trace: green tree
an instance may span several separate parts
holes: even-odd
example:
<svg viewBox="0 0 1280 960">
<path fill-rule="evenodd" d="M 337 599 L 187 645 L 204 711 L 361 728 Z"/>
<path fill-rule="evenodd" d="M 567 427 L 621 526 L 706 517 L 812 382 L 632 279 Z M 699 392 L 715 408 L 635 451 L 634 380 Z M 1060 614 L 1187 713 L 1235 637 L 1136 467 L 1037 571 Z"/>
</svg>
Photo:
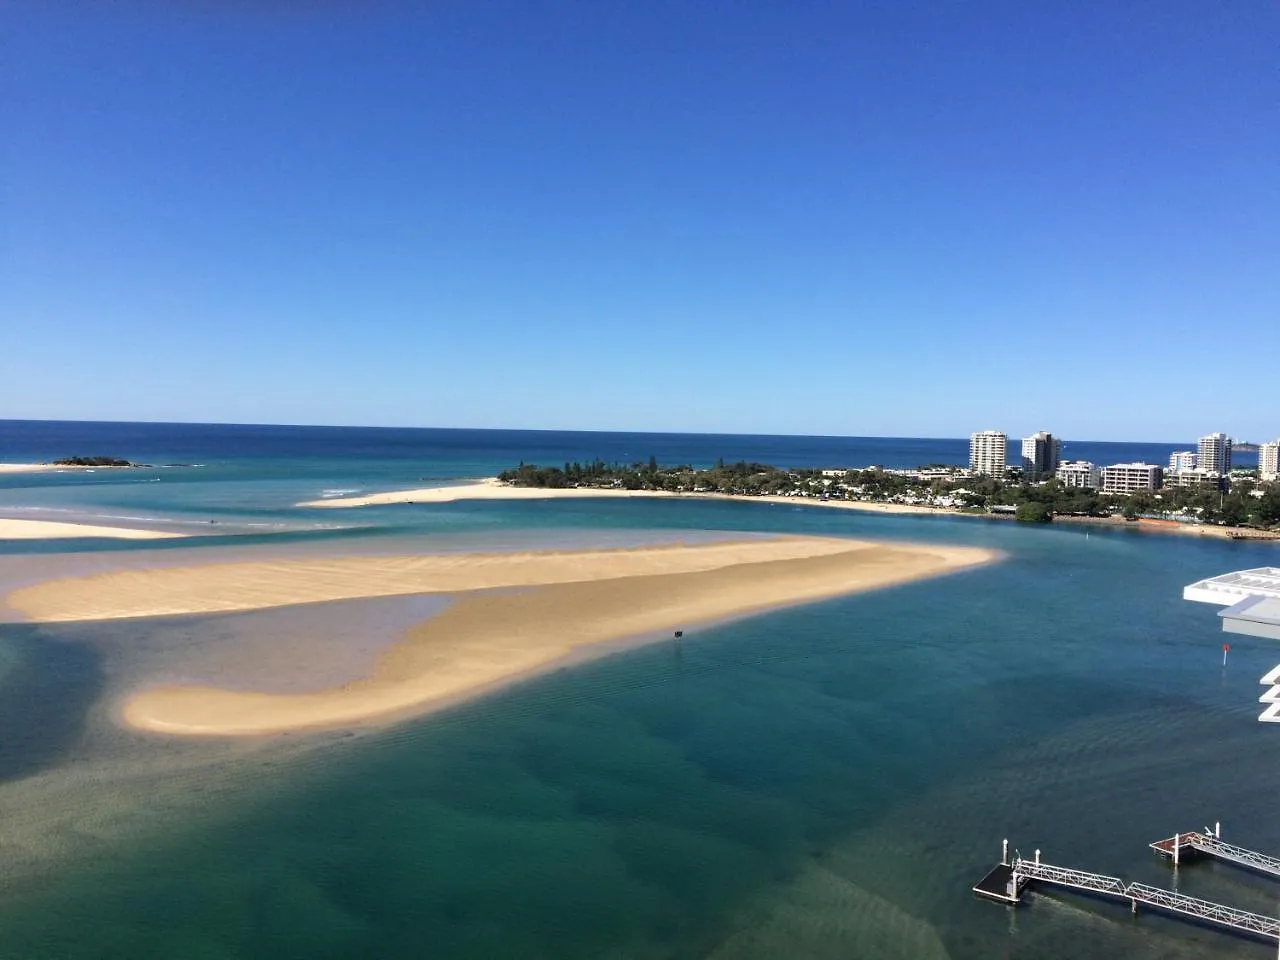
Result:
<svg viewBox="0 0 1280 960">
<path fill-rule="evenodd" d="M 1052 512 L 1049 506 L 1042 502 L 1029 500 L 1021 503 L 1017 506 L 1015 518 L 1018 522 L 1035 523 L 1048 523 L 1052 521 Z"/>
</svg>

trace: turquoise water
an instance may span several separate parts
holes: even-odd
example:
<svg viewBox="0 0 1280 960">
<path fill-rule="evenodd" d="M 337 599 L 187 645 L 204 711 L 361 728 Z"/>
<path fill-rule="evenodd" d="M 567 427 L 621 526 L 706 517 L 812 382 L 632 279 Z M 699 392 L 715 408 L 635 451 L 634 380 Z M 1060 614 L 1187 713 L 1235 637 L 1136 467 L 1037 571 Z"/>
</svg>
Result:
<svg viewBox="0 0 1280 960">
<path fill-rule="evenodd" d="M 523 957 L 883 957 L 928 958 L 1263 957 L 1267 946 L 1086 898 L 1042 894 L 1016 913 L 974 899 L 968 888 L 998 859 L 1001 837 L 1053 861 L 1167 886 L 1174 874 L 1146 848 L 1149 841 L 1221 820 L 1227 840 L 1280 852 L 1280 817 L 1274 813 L 1276 730 L 1256 722 L 1257 677 L 1280 661 L 1276 646 L 1236 637 L 1225 670 L 1215 609 L 1180 600 L 1183 584 L 1226 570 L 1277 562 L 1274 547 L 949 518 L 894 517 L 744 503 L 584 502 L 455 504 L 361 511 L 365 533 L 308 532 L 297 548 L 342 549 L 414 542 L 440 549 L 628 541 L 679 531 L 794 532 L 989 545 L 1007 553 L 1002 563 L 966 574 L 754 617 L 562 670 L 468 705 L 367 736 L 337 734 L 243 745 L 128 734 L 111 720 L 109 701 L 165 643 L 211 654 L 254 626 L 228 617 L 0 630 L 0 958 Z M 1280 887 L 1238 872 L 1203 863 L 1180 869 L 1180 890 L 1272 914 Z M 159 515 L 174 503 L 198 517 L 204 496 L 149 499 L 140 486 L 120 495 Z M 299 611 L 317 621 L 394 618 L 371 608 Z M 8 572 L 75 559 L 8 552 Z M 288 507 L 244 503 L 238 509 L 303 523 Z"/>
</svg>

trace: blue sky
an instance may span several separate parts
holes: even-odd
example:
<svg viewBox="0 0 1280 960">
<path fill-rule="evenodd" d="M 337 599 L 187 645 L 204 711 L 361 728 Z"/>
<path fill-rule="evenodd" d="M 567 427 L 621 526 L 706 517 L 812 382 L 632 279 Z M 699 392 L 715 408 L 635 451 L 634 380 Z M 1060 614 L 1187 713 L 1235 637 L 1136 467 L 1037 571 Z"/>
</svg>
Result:
<svg viewBox="0 0 1280 960">
<path fill-rule="evenodd" d="M 1255 440 L 1280 434 L 1275 365 L 1280 342 L 1280 7 L 1270 0 L 1041 3 L 619 1 L 301 2 L 55 4 L 12 0 L 0 8 L 0 417 L 955 436 L 986 427 L 1096 439 L 1181 439 L 1220 429 Z"/>
</svg>

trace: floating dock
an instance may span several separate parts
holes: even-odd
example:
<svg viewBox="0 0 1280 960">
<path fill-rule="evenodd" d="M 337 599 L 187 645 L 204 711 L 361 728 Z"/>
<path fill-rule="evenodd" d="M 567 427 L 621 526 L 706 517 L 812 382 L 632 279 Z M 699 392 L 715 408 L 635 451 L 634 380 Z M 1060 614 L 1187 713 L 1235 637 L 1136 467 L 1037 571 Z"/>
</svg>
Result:
<svg viewBox="0 0 1280 960">
<path fill-rule="evenodd" d="M 1009 861 L 1007 839 L 1004 843 L 1002 862 L 990 871 L 973 889 L 974 893 L 987 899 L 1011 905 L 1020 903 L 1025 889 L 1033 883 L 1065 888 L 1091 895 L 1129 902 L 1133 913 L 1142 905 L 1174 916 L 1226 928 L 1236 932 L 1280 943 L 1280 919 L 1262 915 L 1141 883 L 1129 883 L 1117 877 L 1043 863 L 1038 849 L 1032 861 L 1017 855 Z M 1169 844 L 1170 856 L 1182 857 L 1185 834 L 1180 834 L 1150 846 L 1164 855 L 1163 845 Z M 1191 846 L 1199 852 L 1240 863 L 1236 856 L 1224 856 L 1217 847 L 1228 847 L 1210 833 L 1191 836 L 1213 839 L 1214 853 Z"/>
</svg>

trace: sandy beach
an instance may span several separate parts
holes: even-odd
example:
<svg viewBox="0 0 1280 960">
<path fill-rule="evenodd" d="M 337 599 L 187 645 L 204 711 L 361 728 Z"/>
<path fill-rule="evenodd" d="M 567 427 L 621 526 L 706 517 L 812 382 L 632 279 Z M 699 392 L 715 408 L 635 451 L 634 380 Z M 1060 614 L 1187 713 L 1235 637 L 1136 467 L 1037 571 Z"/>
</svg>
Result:
<svg viewBox="0 0 1280 960">
<path fill-rule="evenodd" d="M 334 508 L 349 508 L 379 505 L 420 503 L 429 504 L 473 500 L 529 500 L 603 498 L 666 498 L 711 499 L 860 510 L 896 514 L 934 514 L 955 512 L 917 505 L 837 500 L 822 500 L 810 497 L 764 496 L 738 496 L 716 493 L 675 493 L 667 491 L 633 490 L 588 487 L 572 488 L 513 487 L 492 477 L 455 485 L 384 492 L 362 496 L 325 498 L 298 503 L 299 507 Z"/>
<path fill-rule="evenodd" d="M 168 539 L 186 536 L 183 534 L 143 529 L 54 521 L 0 518 L 0 540 L 29 539 L 100 538 L 129 539 Z"/>
<path fill-rule="evenodd" d="M 333 726 L 430 709 L 542 669 L 597 644 L 694 626 L 771 609 L 953 572 L 995 559 L 991 551 L 963 547 L 877 543 L 827 538 L 784 538 L 597 551 L 264 561 L 108 572 L 27 586 L 7 596 L 8 606 L 32 621 L 60 621 L 256 609 L 333 599 L 445 592 L 456 598 L 445 611 L 424 621 L 379 657 L 370 675 L 335 688 L 309 693 L 279 694 L 183 684 L 140 691 L 127 700 L 122 713 L 129 724 L 140 729 L 188 735 L 248 735 Z"/>
<path fill-rule="evenodd" d="M 12 474 L 38 472 L 48 472 L 70 470 L 109 470 L 134 469 L 130 467 L 104 465 L 96 466 L 73 464 L 31 463 L 0 463 L 0 474 Z"/>
</svg>

